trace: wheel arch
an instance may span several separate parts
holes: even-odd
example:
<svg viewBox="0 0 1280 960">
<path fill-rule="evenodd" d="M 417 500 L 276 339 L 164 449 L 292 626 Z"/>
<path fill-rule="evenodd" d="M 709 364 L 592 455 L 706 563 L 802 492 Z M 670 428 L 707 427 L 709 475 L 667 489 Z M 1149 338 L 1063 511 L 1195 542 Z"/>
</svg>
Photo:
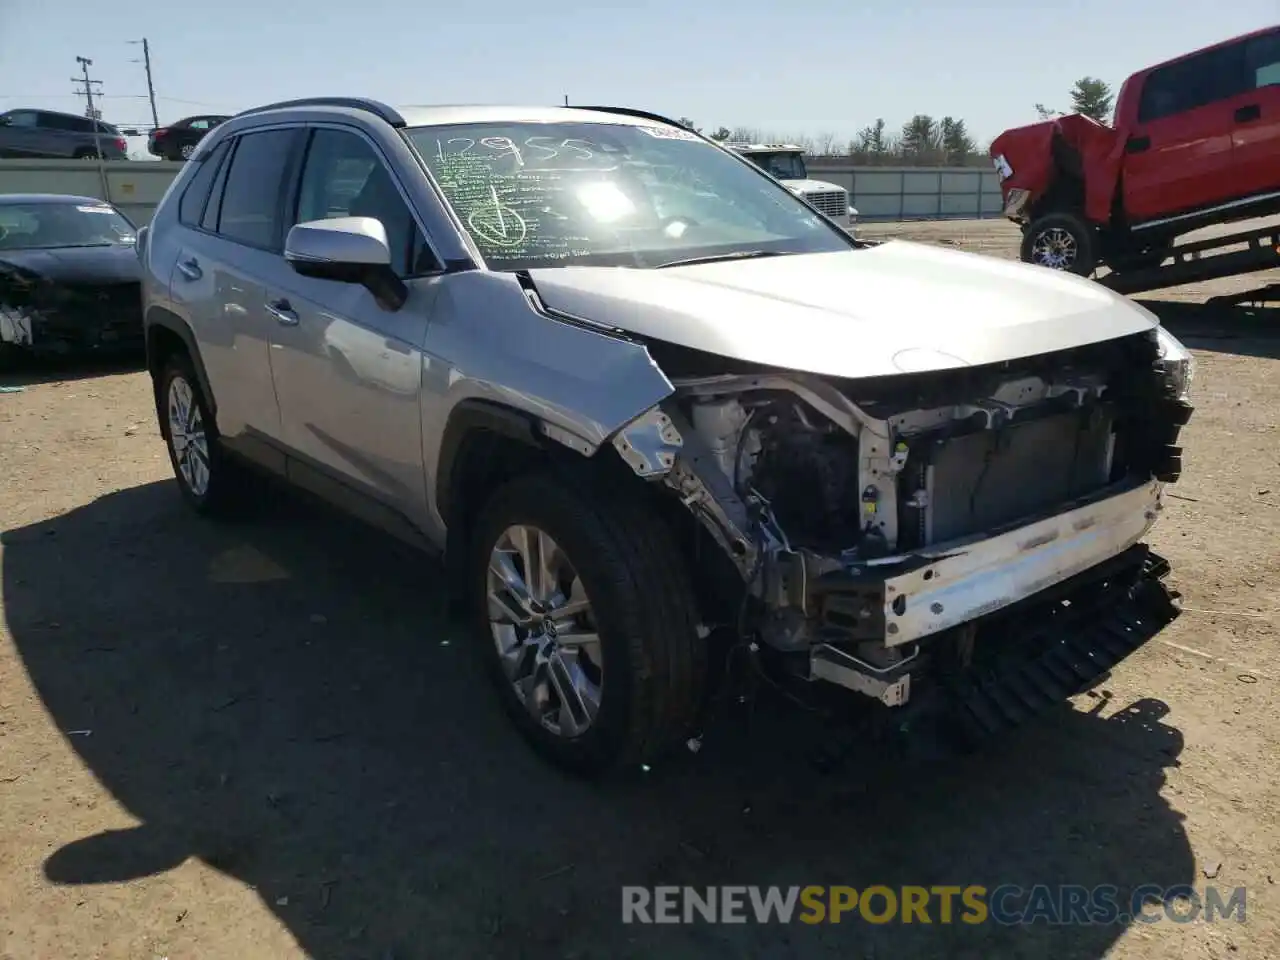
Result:
<svg viewBox="0 0 1280 960">
<path fill-rule="evenodd" d="M 146 362 L 153 383 L 157 385 L 167 359 L 176 352 L 185 352 L 191 361 L 210 412 L 216 416 L 217 404 L 193 331 L 183 319 L 163 307 L 154 306 L 149 308 L 144 318 Z"/>
<path fill-rule="evenodd" d="M 701 522 L 664 483 L 646 482 L 610 441 L 593 448 L 576 448 L 546 436 L 536 415 L 491 400 L 467 399 L 456 406 L 441 438 L 434 494 L 436 507 L 445 525 L 445 561 L 451 597 L 463 596 L 466 552 L 473 524 L 492 492 L 519 473 L 543 470 L 560 472 L 567 484 L 599 482 L 614 491 L 628 489 L 653 512 L 654 520 L 667 527 L 684 555 L 690 559 L 700 605 L 709 616 L 728 616 L 741 598 L 741 581 L 728 555 L 711 543 Z"/>
</svg>

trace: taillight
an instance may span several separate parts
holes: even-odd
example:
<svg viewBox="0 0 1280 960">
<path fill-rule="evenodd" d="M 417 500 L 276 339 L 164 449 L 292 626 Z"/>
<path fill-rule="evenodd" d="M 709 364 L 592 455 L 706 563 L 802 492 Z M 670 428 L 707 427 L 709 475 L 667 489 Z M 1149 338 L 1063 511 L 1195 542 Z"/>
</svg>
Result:
<svg viewBox="0 0 1280 960">
<path fill-rule="evenodd" d="M 116 138 L 114 142 L 117 148 L 122 152 L 127 152 L 127 141 L 123 138 Z"/>
<path fill-rule="evenodd" d="M 169 130 L 168 128 L 159 128 L 155 130 L 153 135 L 154 139 L 158 140 L 162 138 L 168 134 Z"/>
</svg>

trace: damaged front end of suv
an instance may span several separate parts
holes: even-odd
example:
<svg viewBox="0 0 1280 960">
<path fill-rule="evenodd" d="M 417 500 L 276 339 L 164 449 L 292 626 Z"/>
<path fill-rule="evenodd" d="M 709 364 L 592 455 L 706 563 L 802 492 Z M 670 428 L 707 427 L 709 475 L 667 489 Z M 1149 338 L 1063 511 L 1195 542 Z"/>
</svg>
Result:
<svg viewBox="0 0 1280 960">
<path fill-rule="evenodd" d="M 845 687 L 889 708 L 945 706 L 954 718 L 953 730 L 968 742 L 1025 720 L 1087 687 L 1172 620 L 1177 611 L 1159 580 L 1168 568 L 1140 542 L 1162 510 L 1162 489 L 1181 473 L 1180 430 L 1190 417 L 1191 357 L 1176 340 L 1158 328 L 1022 359 L 982 365 L 850 380 L 769 369 L 708 375 L 682 350 L 651 344 L 651 352 L 670 378 L 675 393 L 614 435 L 613 445 L 635 473 L 675 494 L 730 559 L 747 589 L 750 635 L 790 677 Z"/>
</svg>

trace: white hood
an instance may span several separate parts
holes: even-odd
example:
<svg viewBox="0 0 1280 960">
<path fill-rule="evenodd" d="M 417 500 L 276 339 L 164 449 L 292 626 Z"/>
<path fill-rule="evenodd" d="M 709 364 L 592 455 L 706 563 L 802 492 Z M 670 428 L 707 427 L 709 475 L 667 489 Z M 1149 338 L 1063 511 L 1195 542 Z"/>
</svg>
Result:
<svg viewBox="0 0 1280 960">
<path fill-rule="evenodd" d="M 810 179 L 782 179 L 781 183 L 794 192 L 802 194 L 828 192 L 848 192 L 836 184 Z"/>
<path fill-rule="evenodd" d="M 1159 324 L 1151 312 L 1087 279 L 1041 267 L 905 241 L 893 241 L 866 249 L 656 269 L 581 267 L 537 269 L 530 272 L 543 301 L 550 308 L 603 325 L 738 360 L 823 375 L 858 378 L 992 363 L 1045 353 L 1153 329 Z"/>
</svg>

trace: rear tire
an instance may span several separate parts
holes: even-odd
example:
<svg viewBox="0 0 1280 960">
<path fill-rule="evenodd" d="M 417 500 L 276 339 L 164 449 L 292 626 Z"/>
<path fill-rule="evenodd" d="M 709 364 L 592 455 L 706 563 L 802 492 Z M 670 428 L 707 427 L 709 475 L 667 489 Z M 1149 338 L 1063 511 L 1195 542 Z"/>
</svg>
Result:
<svg viewBox="0 0 1280 960">
<path fill-rule="evenodd" d="M 91 148 L 83 148 L 75 151 L 73 154 L 72 158 L 85 160 L 90 159 L 98 159 L 99 155 L 97 151 Z"/>
<path fill-rule="evenodd" d="M 492 495 L 473 527 L 466 572 L 467 608 L 479 653 L 504 709 L 526 740 L 547 760 L 575 774 L 596 778 L 661 758 L 691 735 L 701 701 L 706 669 L 706 647 L 697 632 L 699 620 L 687 568 L 667 528 L 643 503 L 596 483 L 591 477 L 535 474 L 513 480 Z"/>
<path fill-rule="evenodd" d="M 156 386 L 157 409 L 160 427 L 181 494 L 191 507 L 202 515 L 221 516 L 234 512 L 240 505 L 244 477 L 242 468 L 227 455 L 220 444 L 216 424 L 190 358 L 184 353 L 174 353 L 166 362 Z"/>
<path fill-rule="evenodd" d="M 1021 261 L 1084 276 L 1090 276 L 1097 266 L 1096 237 L 1093 227 L 1073 213 L 1055 212 L 1037 218 L 1025 230 L 1020 252 Z"/>
</svg>

